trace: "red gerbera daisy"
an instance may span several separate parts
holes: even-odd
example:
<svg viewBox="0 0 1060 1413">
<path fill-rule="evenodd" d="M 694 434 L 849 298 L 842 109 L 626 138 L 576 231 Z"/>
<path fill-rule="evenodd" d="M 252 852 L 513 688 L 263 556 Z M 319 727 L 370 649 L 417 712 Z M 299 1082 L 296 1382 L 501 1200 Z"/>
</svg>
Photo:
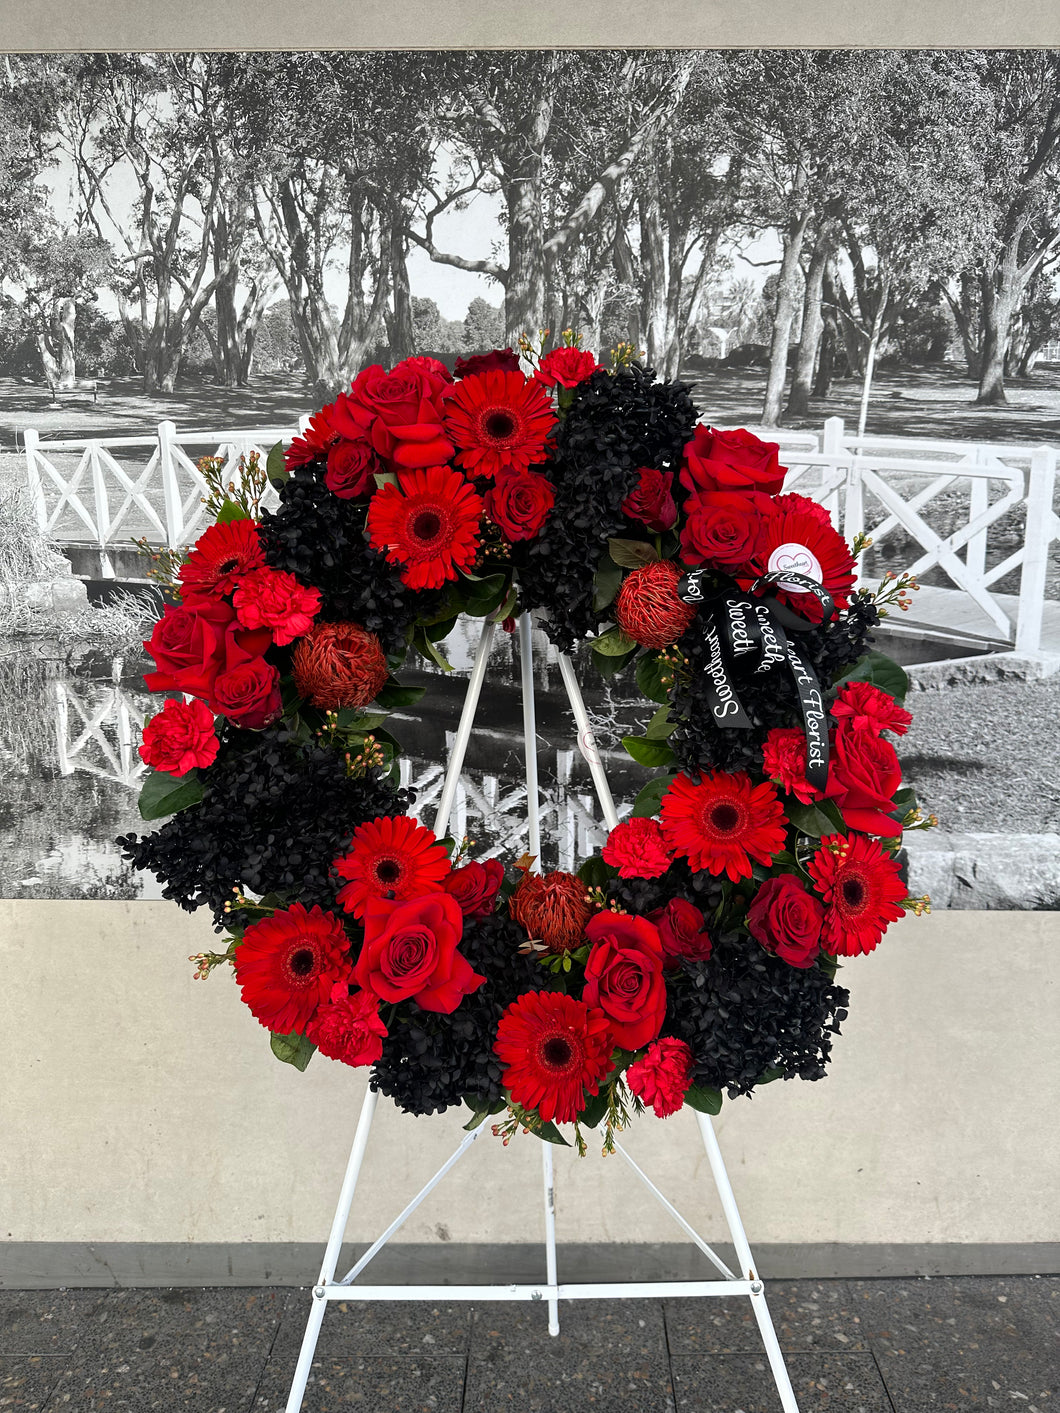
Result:
<svg viewBox="0 0 1060 1413">
<path fill-rule="evenodd" d="M 590 1097 L 598 1093 L 600 1081 L 610 1072 L 614 1043 L 606 1014 L 570 996 L 554 992 L 530 992 L 510 1004 L 500 1019 L 494 1051 L 506 1066 L 502 1081 L 516 1103 L 528 1110 L 535 1110 L 544 1121 L 572 1122 Z"/>
<path fill-rule="evenodd" d="M 704 773 L 697 784 L 684 774 L 678 776 L 663 796 L 661 808 L 662 831 L 669 849 L 687 858 L 692 869 L 718 875 L 724 873 L 734 882 L 752 875 L 752 859 L 767 865 L 784 848 L 786 819 L 772 784 L 753 785 L 746 773 Z"/>
<path fill-rule="evenodd" d="M 320 1005 L 328 1001 L 334 984 L 346 981 L 350 973 L 347 936 L 339 918 L 315 905 L 310 912 L 297 903 L 249 926 L 235 951 L 235 974 L 244 1001 L 261 1024 L 279 1034 L 302 1033 Z"/>
<path fill-rule="evenodd" d="M 256 522 L 244 519 L 212 525 L 200 536 L 178 574 L 182 589 L 182 596 L 185 601 L 198 597 L 221 598 L 233 592 L 242 578 L 251 572 L 266 565 Z"/>
<path fill-rule="evenodd" d="M 353 833 L 349 852 L 334 863 L 340 878 L 349 880 L 336 897 L 347 911 L 362 918 L 369 898 L 387 898 L 400 901 L 439 891 L 443 880 L 450 871 L 449 857 L 433 832 L 406 816 L 380 817 L 359 826 Z"/>
<path fill-rule="evenodd" d="M 326 456 L 329 449 L 336 441 L 339 435 L 331 420 L 332 404 L 327 404 L 309 419 L 308 425 L 301 435 L 293 440 L 285 452 L 285 469 L 289 471 Z"/>
<path fill-rule="evenodd" d="M 850 602 L 850 592 L 856 580 L 856 563 L 845 540 L 819 511 L 811 513 L 802 508 L 783 508 L 783 501 L 802 499 L 793 496 L 778 498 L 774 513 L 765 518 L 754 562 L 762 573 L 789 571 L 805 575 L 820 582 L 841 610 Z M 777 597 L 813 623 L 821 620 L 821 606 L 811 594 L 785 591 L 782 587 Z M 747 587 L 753 581 L 741 578 L 742 587 Z"/>
<path fill-rule="evenodd" d="M 388 561 L 405 565 L 401 575 L 403 582 L 414 589 L 437 588 L 473 564 L 479 545 L 478 523 L 484 511 L 483 501 L 461 474 L 444 465 L 401 473 L 400 485 L 386 484 L 371 498 L 366 523 L 371 546 L 386 553 Z"/>
<path fill-rule="evenodd" d="M 853 833 L 849 836 L 835 835 L 825 837 L 808 865 L 808 871 L 827 907 L 820 937 L 822 948 L 831 955 L 855 956 L 875 950 L 888 924 L 903 916 L 902 902 L 907 890 L 901 879 L 898 865 L 877 840 Z"/>
<path fill-rule="evenodd" d="M 525 378 L 522 373 L 495 369 L 464 377 L 446 402 L 443 416 L 449 436 L 459 449 L 455 460 L 475 475 L 492 476 L 509 469 L 524 471 L 543 458 L 548 439 L 556 420 L 548 398 L 542 388 Z"/>
</svg>

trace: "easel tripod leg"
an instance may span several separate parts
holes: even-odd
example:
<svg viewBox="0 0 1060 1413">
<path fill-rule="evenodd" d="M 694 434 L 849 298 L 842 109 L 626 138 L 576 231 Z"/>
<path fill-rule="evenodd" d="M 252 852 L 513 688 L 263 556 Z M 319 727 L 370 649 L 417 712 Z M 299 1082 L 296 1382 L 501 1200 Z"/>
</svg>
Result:
<svg viewBox="0 0 1060 1413">
<path fill-rule="evenodd" d="M 798 1406 L 767 1305 L 763 1284 L 758 1276 L 715 1133 L 708 1115 L 697 1112 L 696 1117 L 712 1173 L 736 1252 L 741 1278 L 748 1278 L 754 1283 L 750 1299 L 780 1398 L 784 1413 L 799 1413 Z"/>
<path fill-rule="evenodd" d="M 547 1282 L 550 1287 L 557 1286 L 557 1262 L 555 1228 L 555 1212 L 553 1158 L 549 1142 L 541 1141 L 544 1197 L 546 1244 L 546 1260 Z M 554 1294 L 549 1297 L 549 1314 L 548 1327 L 550 1336 L 559 1336 L 558 1299 Z"/>
<path fill-rule="evenodd" d="M 327 1304 L 324 1288 L 333 1281 L 379 1094 L 369 1088 L 363 1101 L 350 1155 L 317 1284 L 313 1290 L 313 1299 L 286 1407 L 285 1413 L 300 1413 L 305 1390 Z"/>
</svg>

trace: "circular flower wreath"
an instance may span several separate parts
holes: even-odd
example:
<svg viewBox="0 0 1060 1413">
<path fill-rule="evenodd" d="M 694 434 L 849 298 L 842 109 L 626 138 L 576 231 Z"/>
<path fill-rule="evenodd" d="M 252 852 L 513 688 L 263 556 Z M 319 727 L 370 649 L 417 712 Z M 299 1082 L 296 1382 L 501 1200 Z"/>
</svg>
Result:
<svg viewBox="0 0 1060 1413">
<path fill-rule="evenodd" d="M 127 858 L 163 881 L 164 895 L 188 910 L 208 905 L 229 947 L 195 957 L 200 977 L 226 961 L 278 1058 L 304 1068 L 314 1050 L 350 1066 L 372 1066 L 371 1085 L 417 1115 L 467 1102 L 474 1124 L 495 1113 L 506 1142 L 519 1126 L 562 1143 L 556 1124 L 604 1128 L 605 1151 L 632 1111 L 708 1110 L 773 1078 L 821 1078 L 850 997 L 835 981 L 837 958 L 873 951 L 888 924 L 927 900 L 907 898 L 897 856 L 903 827 L 926 827 L 888 737 L 907 731 L 904 673 L 867 645 L 884 603 L 904 603 L 905 580 L 855 592 L 855 557 L 816 502 L 783 491 L 777 445 L 702 425 L 687 389 L 627 360 L 607 370 L 572 341 L 548 353 L 522 345 L 530 377 L 510 349 L 458 362 L 455 377 L 430 357 L 367 368 L 288 446 L 267 459 L 281 507 L 254 517 L 246 492 L 235 492 L 180 566 L 178 591 L 145 646 L 157 665 L 147 685 L 172 696 L 144 730 L 142 816 L 166 821 L 152 834 L 121 839 Z M 631 756 L 658 770 L 601 850 L 574 874 L 473 857 L 409 817 L 385 716 L 423 694 L 395 680 L 410 648 L 446 666 L 437 647 L 461 614 L 505 620 L 532 610 L 561 651 L 587 636 L 603 676 L 629 673 L 657 709 L 643 736 L 625 738 Z"/>
</svg>

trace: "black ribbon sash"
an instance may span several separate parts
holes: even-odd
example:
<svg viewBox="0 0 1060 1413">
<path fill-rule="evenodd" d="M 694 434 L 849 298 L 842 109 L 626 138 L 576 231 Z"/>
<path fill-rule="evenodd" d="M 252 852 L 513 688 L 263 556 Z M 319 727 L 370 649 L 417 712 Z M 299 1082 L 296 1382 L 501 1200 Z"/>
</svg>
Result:
<svg viewBox="0 0 1060 1413">
<path fill-rule="evenodd" d="M 682 577 L 677 589 L 680 599 L 703 610 L 704 637 L 708 655 L 705 671 L 707 699 L 716 724 L 724 729 L 749 729 L 753 726 L 739 698 L 735 678 L 760 677 L 786 664 L 792 674 L 799 697 L 807 748 L 807 780 L 822 791 L 827 784 L 829 755 L 827 714 L 820 684 L 812 665 L 797 649 L 787 634 L 807 631 L 818 626 L 802 618 L 771 595 L 752 597 L 739 591 L 704 594 L 699 582 L 706 569 L 692 571 Z M 822 585 L 807 576 L 788 571 L 778 571 L 759 577 L 751 587 L 750 594 L 777 587 L 813 594 L 822 607 L 824 622 L 836 614 L 834 601 Z"/>
</svg>

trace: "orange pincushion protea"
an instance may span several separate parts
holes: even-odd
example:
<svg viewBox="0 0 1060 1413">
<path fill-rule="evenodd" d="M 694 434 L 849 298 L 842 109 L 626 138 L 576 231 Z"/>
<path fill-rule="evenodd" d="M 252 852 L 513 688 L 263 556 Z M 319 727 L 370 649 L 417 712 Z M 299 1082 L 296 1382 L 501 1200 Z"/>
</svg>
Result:
<svg viewBox="0 0 1060 1413">
<path fill-rule="evenodd" d="M 377 636 L 356 624 L 348 622 L 318 622 L 295 644 L 293 654 L 293 673 L 299 695 L 316 707 L 327 710 L 362 707 L 370 703 L 386 681 L 389 674 L 385 656 Z"/>
<path fill-rule="evenodd" d="M 640 645 L 650 648 L 663 648 L 674 644 L 688 628 L 696 615 L 696 607 L 684 602 L 678 595 L 677 588 L 682 572 L 672 560 L 658 560 L 635 569 L 625 578 L 616 599 L 615 616 L 621 630 Z"/>
<path fill-rule="evenodd" d="M 585 884 L 573 874 L 561 871 L 553 871 L 542 876 L 526 871 L 509 901 L 509 915 L 524 927 L 532 940 L 540 940 L 552 953 L 575 949 L 582 939 L 585 927 L 594 910 L 588 898 Z"/>
</svg>

